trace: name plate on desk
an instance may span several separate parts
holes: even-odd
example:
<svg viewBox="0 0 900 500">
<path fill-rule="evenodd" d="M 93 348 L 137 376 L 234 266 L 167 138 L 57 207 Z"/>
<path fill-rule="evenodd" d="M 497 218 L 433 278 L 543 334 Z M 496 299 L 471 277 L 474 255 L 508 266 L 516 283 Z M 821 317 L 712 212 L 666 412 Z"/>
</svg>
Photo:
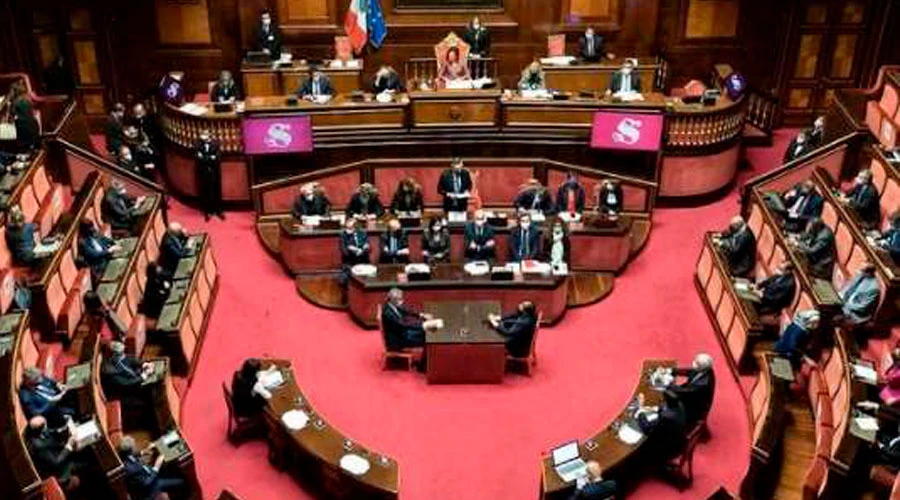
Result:
<svg viewBox="0 0 900 500">
<path fill-rule="evenodd" d="M 595 112 L 593 120 L 591 139 L 591 147 L 597 149 L 608 149 L 642 151 L 659 151 L 661 144 L 664 116 L 660 113 L 638 113 L 605 110 Z"/>
<path fill-rule="evenodd" d="M 242 121 L 242 129 L 244 152 L 250 155 L 261 155 L 295 153 L 304 153 L 313 151 L 312 121 L 309 115 L 297 115 L 295 116 L 269 117 L 245 117 Z"/>
</svg>

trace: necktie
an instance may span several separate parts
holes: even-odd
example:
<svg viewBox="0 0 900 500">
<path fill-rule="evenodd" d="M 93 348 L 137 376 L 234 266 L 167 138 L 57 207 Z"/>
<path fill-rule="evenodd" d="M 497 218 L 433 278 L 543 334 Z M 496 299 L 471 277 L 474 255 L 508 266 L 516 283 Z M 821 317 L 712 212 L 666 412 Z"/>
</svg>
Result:
<svg viewBox="0 0 900 500">
<path fill-rule="evenodd" d="M 390 253 L 394 254 L 395 252 L 396 254 L 396 236 L 392 235 L 390 239 Z"/>
<path fill-rule="evenodd" d="M 587 43 L 588 53 L 589 57 L 594 55 L 594 51 L 593 36 L 589 36 L 588 38 L 587 36 Z"/>
<path fill-rule="evenodd" d="M 567 196 L 567 204 L 566 211 L 570 213 L 574 213 L 576 209 L 576 194 L 573 188 L 569 188 Z"/>
<path fill-rule="evenodd" d="M 454 172 L 454 192 L 459 193 L 461 192 L 461 180 L 460 176 L 458 172 Z"/>
<path fill-rule="evenodd" d="M 538 191 L 534 196 L 532 200 L 532 205 L 531 209 L 533 210 L 537 210 L 539 206 L 540 202 L 540 194 Z"/>
<path fill-rule="evenodd" d="M 522 257 L 524 257 L 530 254 L 529 249 L 528 231 L 527 229 L 523 229 L 522 233 L 523 243 L 523 250 Z"/>
<path fill-rule="evenodd" d="M 314 80 L 313 83 L 313 95 L 316 96 L 320 95 L 320 89 L 319 82 Z"/>
<path fill-rule="evenodd" d="M 619 90 L 626 92 L 631 91 L 631 85 L 630 74 L 626 74 L 623 78 L 622 83 L 622 88 Z"/>
</svg>

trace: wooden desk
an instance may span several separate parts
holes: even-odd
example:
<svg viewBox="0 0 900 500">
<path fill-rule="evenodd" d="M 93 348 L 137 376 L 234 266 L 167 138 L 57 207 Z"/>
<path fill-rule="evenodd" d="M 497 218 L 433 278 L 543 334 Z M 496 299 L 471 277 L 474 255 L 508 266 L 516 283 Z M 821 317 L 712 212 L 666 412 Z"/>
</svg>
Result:
<svg viewBox="0 0 900 500">
<path fill-rule="evenodd" d="M 627 476 L 641 469 L 638 465 L 633 463 L 641 447 L 646 440 L 646 436 L 634 445 L 625 444 L 618 437 L 614 422 L 583 443 L 579 444 L 581 458 L 586 461 L 594 460 L 600 464 L 606 478 L 621 481 L 623 476 Z M 541 499 L 558 499 L 567 498 L 574 490 L 576 484 L 564 482 L 554 470 L 552 456 L 546 455 L 542 460 Z M 638 383 L 632 396 L 628 401 L 629 405 L 642 392 L 645 396 L 645 406 L 655 406 L 661 404 L 663 399 L 662 393 L 652 388 L 649 379 L 650 374 L 658 367 L 675 367 L 674 360 L 645 360 L 642 365 Z M 616 421 L 632 417 L 626 409 L 617 417 Z M 628 468 L 633 466 L 635 470 L 629 472 Z"/>
<path fill-rule="evenodd" d="M 422 129 L 441 127 L 465 128 L 482 127 L 495 127 L 499 125 L 499 99 L 502 93 L 498 88 L 490 90 L 456 90 L 414 91 L 409 94 L 411 103 L 412 127 Z"/>
<path fill-rule="evenodd" d="M 505 370 L 505 338 L 490 327 L 487 321 L 488 314 L 502 314 L 500 303 L 496 301 L 430 302 L 424 304 L 423 311 L 443 320 L 445 326 L 438 330 L 426 331 L 427 381 L 431 384 L 448 384 L 501 383 Z"/>
<path fill-rule="evenodd" d="M 596 63 L 586 63 L 561 66 L 543 65 L 547 88 L 570 92 L 578 92 L 584 90 L 597 90 L 604 91 L 608 89 L 613 74 L 620 69 L 624 60 L 607 61 Z M 641 60 L 634 73 L 640 77 L 643 92 L 651 92 L 654 88 L 654 83 L 660 66 L 655 60 Z"/>
<path fill-rule="evenodd" d="M 287 96 L 250 97 L 245 102 L 245 116 L 288 113 L 295 114 L 303 113 L 311 116 L 314 129 L 318 133 L 330 131 L 345 131 L 353 129 L 403 129 L 406 124 L 406 110 L 409 100 L 406 95 L 399 95 L 392 102 L 383 103 L 376 101 L 371 94 L 366 94 L 362 100 L 353 100 L 349 94 L 339 94 L 327 103 L 319 104 L 301 99 L 294 105 L 288 105 Z"/>
<path fill-rule="evenodd" d="M 274 67 L 270 64 L 257 65 L 242 63 L 241 69 L 244 91 L 246 97 L 287 95 L 296 92 L 308 76 L 310 69 L 308 64 L 297 61 L 286 67 Z M 329 77 L 336 93 L 348 93 L 361 88 L 363 63 L 361 59 L 357 68 L 333 68 L 326 64 L 319 67 L 323 73 Z"/>
<path fill-rule="evenodd" d="M 276 364 L 280 369 L 286 383 L 272 391 L 273 397 L 268 400 L 265 412 L 270 461 L 280 469 L 289 469 L 304 486 L 324 498 L 357 499 L 397 499 L 399 490 L 399 467 L 396 460 L 367 449 L 349 439 L 327 423 L 313 408 L 296 383 L 289 360 L 263 360 L 264 367 Z M 340 466 L 340 459 L 349 452 L 369 459 L 371 467 L 366 473 L 356 476 L 344 471 Z M 305 427 L 295 431 L 289 430 L 282 421 L 282 414 L 295 409 L 305 412 L 311 418 Z"/>
</svg>

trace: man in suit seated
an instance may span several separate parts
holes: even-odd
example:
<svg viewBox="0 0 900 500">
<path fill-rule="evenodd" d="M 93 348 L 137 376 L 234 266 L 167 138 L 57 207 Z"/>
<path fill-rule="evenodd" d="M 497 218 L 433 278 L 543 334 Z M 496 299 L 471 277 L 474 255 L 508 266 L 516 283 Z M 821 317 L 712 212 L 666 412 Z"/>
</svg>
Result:
<svg viewBox="0 0 900 500">
<path fill-rule="evenodd" d="M 412 178 L 408 177 L 401 180 L 391 202 L 391 212 L 396 215 L 407 214 L 421 216 L 424 206 L 423 196 L 421 186 Z"/>
<path fill-rule="evenodd" d="M 358 264 L 368 264 L 370 261 L 370 249 L 369 238 L 367 234 L 363 229 L 358 227 L 357 222 L 352 218 L 348 218 L 345 222 L 340 241 L 342 258 L 342 262 L 345 268 L 349 269 L 351 267 Z"/>
<path fill-rule="evenodd" d="M 125 355 L 125 344 L 119 341 L 112 341 L 109 346 L 110 354 L 101 363 L 101 382 L 104 390 L 110 399 L 120 399 L 130 396 L 136 396 L 140 388 L 153 372 L 154 367 L 152 363 L 144 363 L 135 358 Z"/>
<path fill-rule="evenodd" d="M 784 260 L 778 266 L 772 275 L 753 286 L 750 291 L 758 297 L 759 301 L 754 303 L 755 309 L 759 315 L 777 315 L 792 303 L 796 290 L 796 283 L 793 265 L 790 260 Z"/>
<path fill-rule="evenodd" d="M 809 142 L 808 133 L 806 130 L 801 130 L 789 144 L 784 154 L 783 163 L 788 163 L 807 154 L 816 148 Z"/>
<path fill-rule="evenodd" d="M 519 304 L 515 312 L 502 317 L 494 314 L 489 315 L 488 320 L 491 326 L 499 333 L 506 338 L 505 345 L 507 353 L 511 356 L 521 358 L 529 356 L 533 339 L 537 328 L 537 311 L 533 302 L 526 301 Z"/>
<path fill-rule="evenodd" d="M 821 280 L 832 281 L 836 250 L 835 236 L 833 232 L 820 218 L 814 218 L 809 221 L 806 229 L 797 240 L 789 240 L 790 244 L 797 250 L 805 256 L 808 263 L 808 273 Z"/>
<path fill-rule="evenodd" d="M 871 261 L 866 261 L 856 274 L 839 292 L 842 302 L 843 326 L 853 329 L 870 322 L 873 318 L 879 303 L 881 295 L 880 284 L 875 274 L 875 266 Z"/>
<path fill-rule="evenodd" d="M 64 432 L 54 432 L 48 429 L 47 420 L 43 417 L 38 415 L 29 418 L 27 427 L 24 433 L 24 439 L 29 456 L 41 478 L 55 477 L 64 491 L 69 494 L 79 489 L 81 482 L 77 472 L 84 464 L 76 460 L 77 443 L 75 437 Z"/>
<path fill-rule="evenodd" d="M 377 218 L 382 216 L 384 212 L 384 208 L 377 190 L 371 183 L 363 183 L 357 189 L 351 199 L 347 209 L 347 215 L 351 217 L 364 218 Z"/>
<path fill-rule="evenodd" d="M 756 240 L 753 234 L 742 217 L 737 216 L 732 219 L 727 230 L 714 240 L 719 250 L 725 257 L 732 276 L 746 278 L 751 276 L 755 270 L 756 258 Z"/>
<path fill-rule="evenodd" d="M 226 70 L 220 72 L 218 80 L 213 86 L 211 93 L 210 100 L 214 103 L 232 104 L 240 98 L 239 92 L 231 72 Z"/>
<path fill-rule="evenodd" d="M 159 473 L 164 463 L 164 455 L 157 452 L 155 458 L 150 462 L 153 455 L 153 445 L 143 451 L 139 450 L 133 437 L 125 435 L 121 439 L 118 446 L 118 453 L 124 467 L 125 483 L 130 497 L 135 500 L 167 500 L 181 493 L 186 485 L 183 479 L 174 477 L 165 477 Z"/>
<path fill-rule="evenodd" d="M 387 299 L 382 308 L 382 325 L 385 342 L 388 351 L 397 352 L 410 348 L 421 347 L 425 345 L 425 332 L 423 324 L 425 320 L 431 319 L 429 315 L 416 312 L 404 305 L 403 291 L 397 288 L 392 288 L 388 293 Z"/>
<path fill-rule="evenodd" d="M 613 179 L 605 179 L 602 183 L 599 191 L 597 195 L 597 207 L 599 212 L 610 217 L 618 216 L 623 209 L 624 199 L 624 194 L 620 183 Z"/>
<path fill-rule="evenodd" d="M 125 231 L 131 232 L 132 231 L 140 216 L 147 212 L 141 210 L 142 204 L 145 198 L 143 196 L 133 197 L 128 194 L 124 184 L 121 181 L 113 180 L 104 195 L 102 210 L 104 218 L 114 230 Z"/>
<path fill-rule="evenodd" d="M 552 213 L 553 209 L 553 201 L 549 192 L 537 179 L 529 179 L 524 186 L 521 187 L 519 192 L 513 202 L 513 206 L 518 210 L 524 212 L 540 212 L 546 214 Z"/>
<path fill-rule="evenodd" d="M 613 480 L 604 480 L 602 477 L 602 469 L 598 462 L 591 460 L 586 463 L 585 475 L 578 478 L 576 485 L 576 490 L 569 498 L 569 500 L 611 500 L 617 492 L 617 483 Z"/>
<path fill-rule="evenodd" d="M 399 74 L 393 67 L 386 65 L 382 65 L 376 73 L 373 79 L 372 87 L 375 94 L 387 93 L 398 93 L 404 90 Z"/>
<path fill-rule="evenodd" d="M 584 33 L 579 38 L 579 50 L 578 54 L 581 59 L 586 62 L 597 62 L 606 57 L 606 53 L 604 49 L 604 41 L 602 36 L 596 34 L 592 27 L 587 27 Z"/>
<path fill-rule="evenodd" d="M 443 208 L 445 212 L 464 212 L 467 210 L 468 202 L 473 186 L 471 176 L 468 170 L 464 168 L 463 162 L 461 158 L 453 158 L 451 161 L 451 168 L 443 171 L 440 177 L 438 185 L 438 191 L 443 197 Z"/>
<path fill-rule="evenodd" d="M 67 421 L 75 413 L 68 397 L 68 390 L 65 385 L 58 383 L 34 367 L 26 367 L 23 372 L 23 379 L 19 391 L 19 399 L 24 414 L 27 419 L 36 416 L 42 416 L 48 421 L 51 428 L 59 429 L 65 426 Z"/>
<path fill-rule="evenodd" d="M 613 73 L 607 93 L 607 95 L 617 96 L 618 95 L 642 92 L 642 87 L 639 75 L 634 71 L 637 65 L 635 59 L 626 59 L 621 69 Z"/>
<path fill-rule="evenodd" d="M 523 213 L 519 216 L 517 226 L 513 229 L 509 237 L 510 259 L 511 262 L 519 262 L 523 260 L 534 260 L 540 253 L 540 230 L 532 225 L 531 216 L 527 213 Z"/>
<path fill-rule="evenodd" d="M 232 402 L 235 414 L 240 417 L 248 418 L 258 416 L 265 408 L 267 400 L 271 399 L 272 394 L 261 381 L 262 375 L 278 370 L 274 365 L 263 370 L 260 359 L 249 358 L 244 361 L 241 368 L 233 374 L 232 385 Z"/>
<path fill-rule="evenodd" d="M 483 210 L 480 209 L 475 211 L 473 220 L 466 223 L 464 231 L 465 255 L 466 261 L 492 261 L 496 255 L 496 243 L 494 235 L 494 230 L 487 222 L 487 218 Z"/>
<path fill-rule="evenodd" d="M 639 407 L 636 411 L 635 417 L 642 432 L 647 436 L 647 440 L 643 446 L 647 451 L 642 455 L 655 462 L 665 463 L 680 455 L 684 450 L 686 443 L 686 438 L 689 431 L 686 411 L 680 398 L 667 389 L 663 394 L 663 403 L 657 407 L 649 407 L 645 406 L 644 394 L 639 394 L 638 399 Z"/>
<path fill-rule="evenodd" d="M 900 212 L 894 212 L 890 218 L 890 227 L 878 236 L 873 236 L 872 243 L 880 249 L 887 252 L 895 263 L 900 265 Z"/>
<path fill-rule="evenodd" d="M 109 261 L 113 259 L 114 254 L 122 248 L 111 238 L 107 237 L 100 233 L 93 221 L 89 219 L 83 219 L 79 224 L 79 238 L 78 245 L 80 258 L 91 270 L 92 275 L 97 278 L 101 277 Z"/>
<path fill-rule="evenodd" d="M 784 209 L 787 211 L 783 213 L 785 231 L 792 233 L 799 233 L 804 230 L 809 220 L 815 218 L 820 217 L 824 206 L 824 198 L 816 191 L 814 181 L 808 180 L 794 186 L 784 194 L 783 199 Z"/>
<path fill-rule="evenodd" d="M 316 216 L 327 216 L 330 212 L 330 202 L 319 184 L 315 182 L 311 182 L 301 186 L 300 193 L 295 200 L 292 207 L 292 216 L 301 221 L 303 217 Z"/>
<path fill-rule="evenodd" d="M 187 232 L 180 223 L 174 221 L 169 223 L 167 230 L 162 239 L 160 246 L 160 253 L 158 261 L 164 273 L 168 276 L 174 276 L 177 270 L 180 259 L 192 256 L 196 250 L 194 241 L 189 238 Z"/>
<path fill-rule="evenodd" d="M 881 211 L 879 194 L 875 186 L 872 181 L 872 173 L 867 168 L 859 171 L 854 181 L 851 189 L 847 192 L 840 195 L 841 202 L 849 206 L 857 215 L 860 219 L 865 229 L 874 229 L 880 227 L 881 223 Z"/>
<path fill-rule="evenodd" d="M 318 70 L 313 70 L 309 78 L 305 81 L 297 92 L 298 95 L 305 99 L 320 102 L 326 102 L 331 99 L 335 92 L 329 78 L 322 72 Z"/>
<path fill-rule="evenodd" d="M 683 403 L 686 414 L 686 423 L 690 427 L 701 421 L 705 420 L 710 410 L 713 401 L 715 388 L 715 375 L 713 369 L 713 358 L 707 353 L 698 353 L 695 357 L 690 368 L 676 368 L 672 373 L 677 377 L 684 377 L 684 381 L 680 383 L 673 383 L 667 389 Z"/>
<path fill-rule="evenodd" d="M 18 206 L 13 206 L 8 213 L 8 220 L 5 230 L 6 243 L 12 255 L 14 264 L 18 266 L 33 266 L 40 260 L 52 255 L 59 249 L 61 242 L 56 238 L 50 238 L 39 240 L 37 224 L 26 222 L 24 214 Z"/>
<path fill-rule="evenodd" d="M 399 220 L 395 218 L 388 220 L 387 228 L 380 238 L 381 252 L 379 262 L 384 264 L 408 263 L 410 253 L 407 236 Z"/>
<path fill-rule="evenodd" d="M 566 179 L 559 187 L 557 191 L 556 204 L 556 212 L 562 214 L 580 214 L 584 211 L 586 197 L 585 190 L 578 180 L 576 174 L 569 172 Z"/>
</svg>

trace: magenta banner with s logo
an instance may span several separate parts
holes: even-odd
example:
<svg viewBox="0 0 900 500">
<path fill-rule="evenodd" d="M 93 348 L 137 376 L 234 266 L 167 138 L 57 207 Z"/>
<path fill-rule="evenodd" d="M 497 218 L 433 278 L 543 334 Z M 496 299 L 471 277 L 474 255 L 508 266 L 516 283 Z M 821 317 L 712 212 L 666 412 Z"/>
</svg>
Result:
<svg viewBox="0 0 900 500">
<path fill-rule="evenodd" d="M 659 151 L 661 144 L 664 116 L 660 113 L 634 113 L 606 110 L 595 112 L 593 122 L 591 141 L 591 148 L 645 151 Z"/>
<path fill-rule="evenodd" d="M 311 119 L 309 115 L 297 115 L 295 116 L 273 117 L 255 117 L 245 118 L 242 122 L 243 145 L 245 154 L 258 155 L 311 152 L 313 148 L 313 141 Z"/>
</svg>

